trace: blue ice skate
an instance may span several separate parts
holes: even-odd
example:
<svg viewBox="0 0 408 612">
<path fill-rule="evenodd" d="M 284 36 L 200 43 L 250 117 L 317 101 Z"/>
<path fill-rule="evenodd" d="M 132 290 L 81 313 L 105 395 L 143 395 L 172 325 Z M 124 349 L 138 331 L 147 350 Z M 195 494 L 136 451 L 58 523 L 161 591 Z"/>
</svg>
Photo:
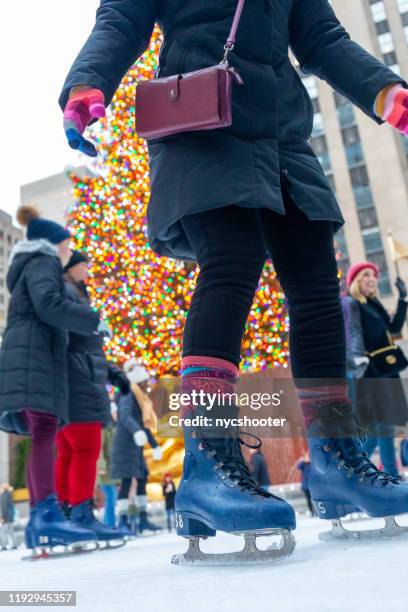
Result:
<svg viewBox="0 0 408 612">
<path fill-rule="evenodd" d="M 96 540 L 97 540 L 99 548 L 117 548 L 124 545 L 126 542 L 125 534 L 120 529 L 112 528 L 98 521 L 94 514 L 93 507 L 93 500 L 87 500 L 87 501 L 72 507 L 71 517 L 71 521 L 74 526 L 92 531 Z"/>
<path fill-rule="evenodd" d="M 295 547 L 295 541 L 291 531 L 296 525 L 295 514 L 291 506 L 283 500 L 263 490 L 251 476 L 242 454 L 241 445 L 247 444 L 238 437 L 244 433 L 231 429 L 222 431 L 223 437 L 213 437 L 215 432 L 200 428 L 186 428 L 184 432 L 186 453 L 184 462 L 183 477 L 178 489 L 175 502 L 175 517 L 177 534 L 189 539 L 189 548 L 185 555 L 174 555 L 171 563 L 201 565 L 219 564 L 228 565 L 246 563 L 260 563 L 280 560 L 292 554 Z M 199 539 L 215 536 L 217 530 L 238 535 L 244 535 L 245 545 L 241 553 L 205 554 L 199 548 Z M 281 536 L 281 546 L 271 547 L 266 550 L 259 550 L 256 546 L 256 536 L 275 535 Z M 230 408 L 229 417 L 233 416 Z"/>
<path fill-rule="evenodd" d="M 75 527 L 66 520 L 55 495 L 50 495 L 44 500 L 40 502 L 30 510 L 30 517 L 26 528 L 25 535 L 27 548 L 33 549 L 33 557 L 52 556 L 54 547 L 64 547 L 64 553 L 71 553 L 80 550 L 86 550 L 90 544 L 94 547 L 95 537 L 93 532 L 86 529 Z M 38 555 L 37 548 L 41 551 Z"/>
<path fill-rule="evenodd" d="M 333 520 L 333 530 L 319 535 L 321 540 L 326 541 L 335 538 L 350 538 L 354 539 L 384 536 L 391 537 L 408 533 L 408 528 L 399 526 L 393 516 L 408 513 L 408 484 L 380 470 L 369 460 L 368 456 L 363 450 L 358 426 L 351 414 L 351 407 L 346 404 L 340 407 L 324 407 L 325 416 L 312 423 L 308 433 L 311 461 L 310 486 L 311 497 L 319 517 L 323 519 Z M 371 517 L 385 517 L 385 528 L 357 531 L 346 530 L 341 523 L 340 518 L 355 512 L 366 514 Z"/>
</svg>

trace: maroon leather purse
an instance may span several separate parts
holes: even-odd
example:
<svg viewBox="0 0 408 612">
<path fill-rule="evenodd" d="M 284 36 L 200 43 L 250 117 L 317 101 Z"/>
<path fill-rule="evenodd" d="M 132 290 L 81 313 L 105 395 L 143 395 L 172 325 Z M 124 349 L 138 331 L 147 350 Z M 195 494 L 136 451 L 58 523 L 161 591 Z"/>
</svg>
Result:
<svg viewBox="0 0 408 612">
<path fill-rule="evenodd" d="M 230 33 L 224 47 L 225 53 L 223 58 L 219 64 L 193 72 L 155 79 L 138 84 L 136 91 L 136 131 L 139 137 L 149 139 L 172 135 L 185 132 L 216 129 L 230 126 L 232 122 L 232 90 L 233 82 L 243 84 L 241 77 L 228 62 L 228 54 L 234 47 L 237 31 L 245 1 L 239 0 Z"/>
</svg>

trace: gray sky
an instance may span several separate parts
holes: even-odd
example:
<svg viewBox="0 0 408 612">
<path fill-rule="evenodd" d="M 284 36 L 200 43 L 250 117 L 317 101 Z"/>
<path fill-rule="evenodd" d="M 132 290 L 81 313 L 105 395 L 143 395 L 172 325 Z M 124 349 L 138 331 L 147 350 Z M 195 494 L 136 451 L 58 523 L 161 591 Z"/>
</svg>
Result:
<svg viewBox="0 0 408 612">
<path fill-rule="evenodd" d="M 79 165 L 84 160 L 67 146 L 62 126 L 62 115 L 57 103 L 58 96 L 68 69 L 93 26 L 98 0 L 70 0 L 66 3 L 59 0 L 14 0 L 1 3 L 0 38 L 1 68 L 0 72 L 1 162 L 1 191 L 0 208 L 14 214 L 19 202 L 19 186 L 63 170 L 66 165 Z"/>
</svg>

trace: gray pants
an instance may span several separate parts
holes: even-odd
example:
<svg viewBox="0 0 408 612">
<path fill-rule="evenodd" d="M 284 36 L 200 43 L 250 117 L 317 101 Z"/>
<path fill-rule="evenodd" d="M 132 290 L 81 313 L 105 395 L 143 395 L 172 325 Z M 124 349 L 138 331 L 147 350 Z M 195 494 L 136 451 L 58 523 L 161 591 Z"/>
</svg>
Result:
<svg viewBox="0 0 408 612">
<path fill-rule="evenodd" d="M 10 542 L 12 547 L 18 546 L 15 538 L 14 529 L 13 523 L 3 523 L 0 527 L 0 547 L 6 547 Z"/>
</svg>

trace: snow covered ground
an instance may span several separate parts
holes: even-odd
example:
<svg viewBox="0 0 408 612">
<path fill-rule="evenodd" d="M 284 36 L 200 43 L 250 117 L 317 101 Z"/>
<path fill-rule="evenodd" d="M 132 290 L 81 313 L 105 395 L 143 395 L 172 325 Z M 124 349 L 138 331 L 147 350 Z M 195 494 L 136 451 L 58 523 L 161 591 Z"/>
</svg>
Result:
<svg viewBox="0 0 408 612">
<path fill-rule="evenodd" d="M 209 568 L 172 566 L 170 562 L 171 554 L 185 551 L 186 541 L 171 534 L 146 537 L 130 542 L 125 548 L 74 557 L 28 563 L 21 562 L 22 551 L 0 552 L 0 590 L 77 590 L 77 609 L 82 612 L 102 611 L 117 612 L 238 612 L 242 610 L 288 612 L 374 612 L 407 610 L 408 536 L 395 540 L 380 541 L 375 543 L 353 542 L 319 543 L 317 533 L 327 528 L 327 524 L 317 519 L 300 518 L 296 532 L 297 548 L 292 558 L 279 564 L 265 566 Z M 236 549 L 241 544 L 241 538 L 221 535 L 202 548 L 218 552 Z M 349 525 L 367 527 L 368 521 Z M 408 516 L 399 522 L 408 525 Z M 23 611 L 34 608 L 18 607 Z"/>
</svg>

